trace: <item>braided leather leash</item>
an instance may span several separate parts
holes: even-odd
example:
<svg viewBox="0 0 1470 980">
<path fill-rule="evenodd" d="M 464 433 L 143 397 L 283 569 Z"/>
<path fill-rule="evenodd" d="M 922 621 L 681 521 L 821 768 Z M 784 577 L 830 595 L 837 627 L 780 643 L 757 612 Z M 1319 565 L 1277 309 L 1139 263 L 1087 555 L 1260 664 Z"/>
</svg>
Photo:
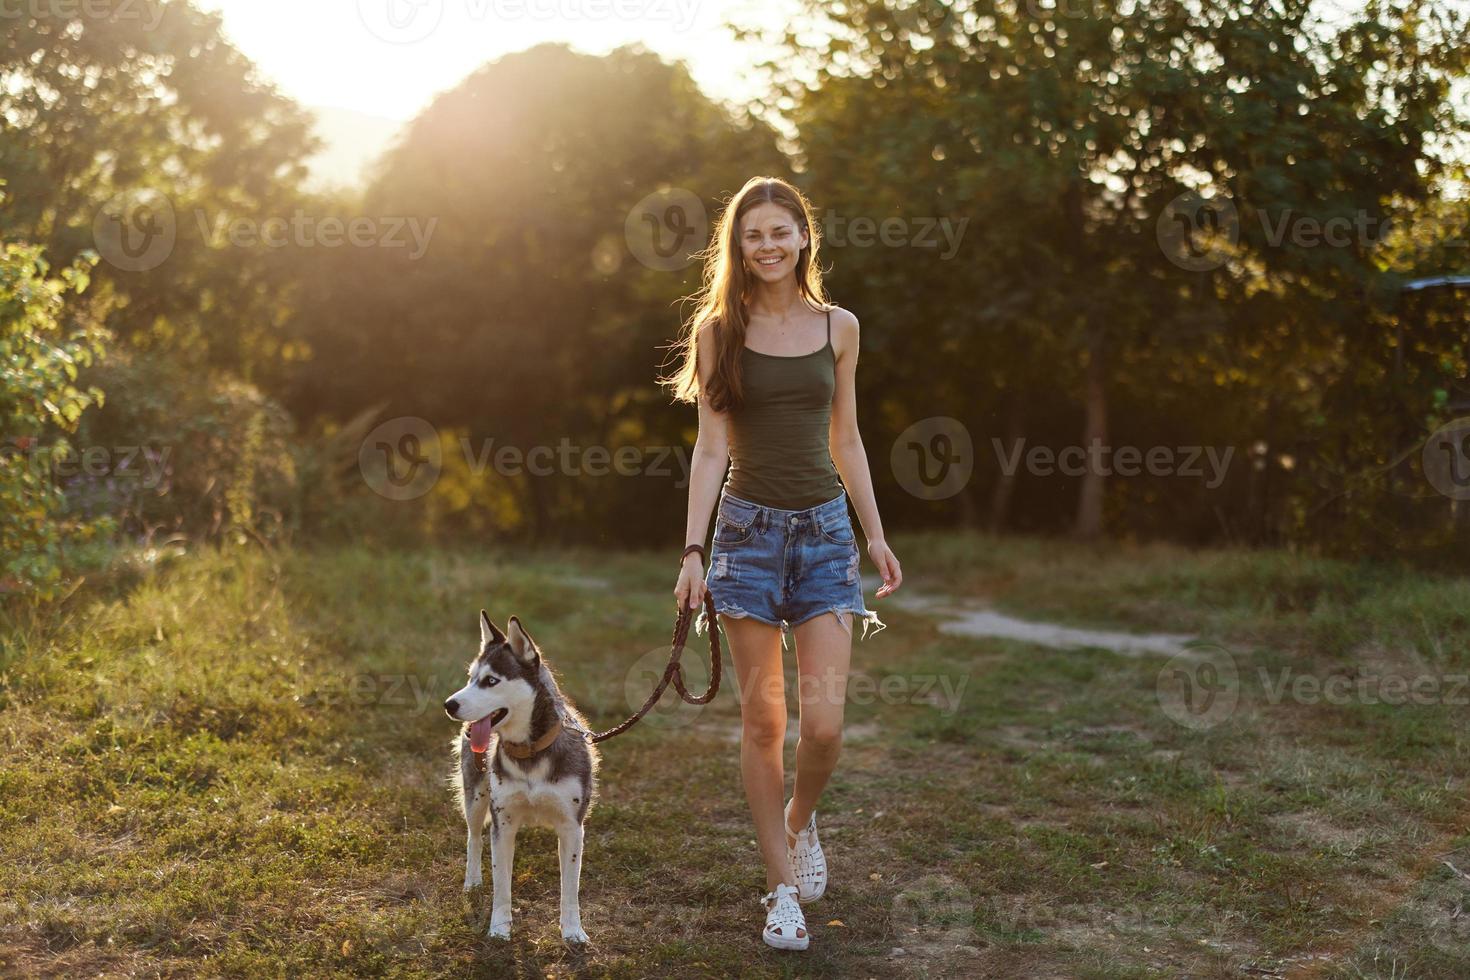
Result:
<svg viewBox="0 0 1470 980">
<path fill-rule="evenodd" d="M 721 679 L 721 650 L 717 615 L 713 595 L 706 588 L 704 598 L 704 607 L 707 613 L 710 650 L 710 681 L 707 690 L 701 695 L 692 695 L 685 684 L 680 661 L 695 614 L 695 609 L 683 603 L 672 634 L 670 659 L 660 680 L 643 704 L 634 714 L 618 725 L 602 732 L 592 733 L 570 722 L 566 727 L 582 735 L 593 745 L 627 732 L 658 703 L 671 682 L 682 700 L 693 705 L 707 704 L 717 695 Z M 476 765 L 481 774 L 486 771 L 489 753 L 476 753 Z M 703 558 L 703 547 L 691 546 L 685 550 L 685 556 L 697 549 Z"/>
<path fill-rule="evenodd" d="M 704 598 L 704 606 L 707 614 L 710 649 L 710 683 L 703 695 L 691 695 L 684 682 L 680 658 L 684 650 L 689 629 L 694 618 L 695 609 L 681 603 L 680 613 L 672 634 L 670 659 L 661 679 L 640 708 L 631 716 L 617 726 L 596 734 L 587 733 L 590 742 L 595 744 L 624 733 L 645 716 L 661 698 L 671 681 L 682 700 L 692 705 L 708 704 L 717 694 L 721 678 L 721 652 L 718 623 L 713 597 L 707 589 Z"/>
</svg>

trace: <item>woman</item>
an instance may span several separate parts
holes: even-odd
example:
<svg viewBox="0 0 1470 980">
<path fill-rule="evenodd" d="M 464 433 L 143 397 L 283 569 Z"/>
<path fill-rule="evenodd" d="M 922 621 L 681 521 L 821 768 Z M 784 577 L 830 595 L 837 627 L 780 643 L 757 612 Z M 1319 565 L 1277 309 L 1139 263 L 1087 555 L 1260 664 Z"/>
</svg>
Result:
<svg viewBox="0 0 1470 980">
<path fill-rule="evenodd" d="M 814 810 L 838 758 L 854 616 L 881 630 L 885 625 L 863 605 L 858 549 L 848 512 L 849 496 L 867 537 L 867 552 L 884 580 L 875 597 L 882 599 L 901 585 L 901 568 L 884 537 L 856 417 L 855 384 L 859 331 L 854 315 L 827 302 L 817 259 L 818 235 L 808 202 L 793 186 L 776 178 L 754 178 L 729 202 L 704 254 L 704 289 L 680 340 L 682 367 L 667 383 L 679 401 L 697 402 L 699 425 L 690 478 L 686 548 L 675 590 L 676 601 L 699 608 L 708 587 L 730 648 L 739 687 L 742 713 L 741 772 L 767 874 L 765 943 L 780 949 L 807 949 L 810 940 L 799 903 L 820 898 L 827 885 L 826 864 L 817 835 Z M 795 634 L 799 681 L 800 726 L 794 794 L 784 808 L 783 751 L 787 716 L 782 658 L 786 630 Z M 702 564 L 702 546 L 717 493 L 719 505 L 707 579 Z"/>
</svg>

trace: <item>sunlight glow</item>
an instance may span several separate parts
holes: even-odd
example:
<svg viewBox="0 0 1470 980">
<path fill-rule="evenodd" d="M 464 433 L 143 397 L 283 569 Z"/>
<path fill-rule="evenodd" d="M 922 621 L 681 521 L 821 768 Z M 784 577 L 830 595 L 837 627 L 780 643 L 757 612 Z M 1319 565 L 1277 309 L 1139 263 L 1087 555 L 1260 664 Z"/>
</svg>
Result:
<svg viewBox="0 0 1470 980">
<path fill-rule="evenodd" d="M 795 13 L 792 0 L 760 0 L 758 6 L 739 0 L 197 0 L 201 8 L 222 13 L 227 36 L 287 95 L 306 105 L 342 108 L 395 120 L 409 120 L 438 93 L 454 86 L 487 61 L 545 42 L 565 42 L 586 53 L 602 54 L 624 44 L 639 42 L 667 59 L 685 59 L 702 90 L 714 97 L 738 102 L 757 90 L 745 69 L 757 59 L 734 39 L 725 23 L 770 24 L 784 12 Z"/>
</svg>

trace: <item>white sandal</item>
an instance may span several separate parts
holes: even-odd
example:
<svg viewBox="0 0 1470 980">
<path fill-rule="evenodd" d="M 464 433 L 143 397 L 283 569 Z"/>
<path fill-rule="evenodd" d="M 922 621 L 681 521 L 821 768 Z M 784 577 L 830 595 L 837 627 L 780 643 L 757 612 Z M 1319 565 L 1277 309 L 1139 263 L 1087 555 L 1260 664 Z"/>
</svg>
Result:
<svg viewBox="0 0 1470 980">
<path fill-rule="evenodd" d="M 766 944 L 778 949 L 795 950 L 804 950 L 808 948 L 810 937 L 803 914 L 796 899 L 797 888 L 781 882 L 760 900 L 769 909 L 762 937 Z"/>
<path fill-rule="evenodd" d="M 824 894 L 827 883 L 827 864 L 817 836 L 814 811 L 801 832 L 794 835 L 789 829 L 789 814 L 793 798 L 783 812 L 783 828 L 786 832 L 788 853 L 797 882 L 799 901 L 804 903 L 816 900 Z M 792 836 L 797 840 L 794 845 L 790 843 Z"/>
</svg>

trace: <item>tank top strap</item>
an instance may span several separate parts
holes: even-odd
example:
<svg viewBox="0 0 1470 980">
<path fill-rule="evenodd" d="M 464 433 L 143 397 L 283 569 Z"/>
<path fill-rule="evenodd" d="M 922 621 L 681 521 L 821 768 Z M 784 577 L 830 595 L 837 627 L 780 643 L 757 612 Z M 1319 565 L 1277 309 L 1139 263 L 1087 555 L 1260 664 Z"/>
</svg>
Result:
<svg viewBox="0 0 1470 980">
<path fill-rule="evenodd" d="M 826 311 L 827 329 L 827 345 L 831 346 L 831 335 L 830 308 Z"/>
</svg>

